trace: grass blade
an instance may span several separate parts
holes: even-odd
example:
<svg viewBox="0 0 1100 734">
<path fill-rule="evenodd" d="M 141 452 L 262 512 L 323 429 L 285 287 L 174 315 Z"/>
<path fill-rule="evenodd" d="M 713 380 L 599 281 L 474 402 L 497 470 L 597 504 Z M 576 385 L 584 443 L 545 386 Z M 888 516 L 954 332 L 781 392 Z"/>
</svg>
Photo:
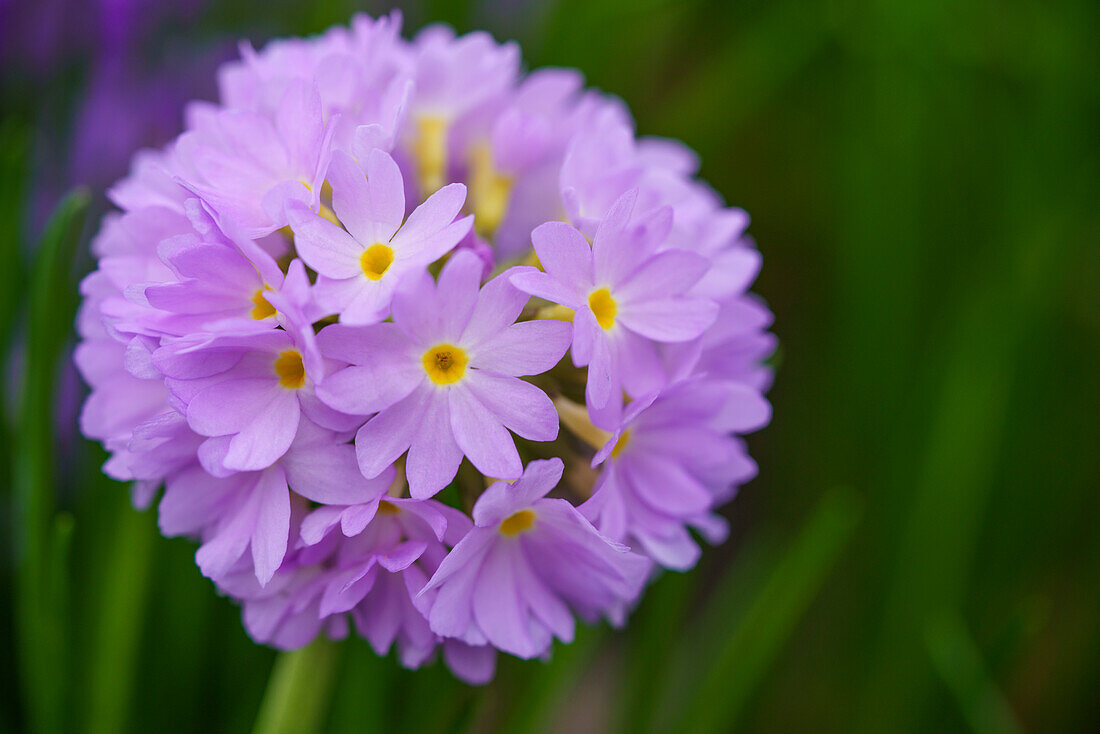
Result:
<svg viewBox="0 0 1100 734">
<path fill-rule="evenodd" d="M 683 629 L 683 623 L 694 599 L 699 572 L 695 571 L 688 573 L 666 573 L 649 587 L 639 609 L 633 614 L 629 624 L 629 636 L 619 704 L 620 710 L 617 730 L 623 734 L 630 734 L 644 730 L 656 712 L 659 688 L 664 678 L 658 673 L 667 669 L 667 662 L 674 652 L 679 638 L 677 631 Z"/>
<path fill-rule="evenodd" d="M 926 647 L 936 669 L 957 701 L 968 723 L 976 734 L 1022 734 L 1023 730 L 1001 692 L 989 674 L 981 653 L 958 613 L 946 612 L 932 617 L 927 625 L 925 637 Z"/>
<path fill-rule="evenodd" d="M 851 491 L 834 491 L 827 494 L 794 543 L 774 567 L 731 634 L 725 636 L 721 628 L 711 630 L 710 639 L 715 641 L 717 653 L 693 684 L 692 691 L 673 723 L 674 730 L 703 734 L 723 732 L 731 729 L 754 691 L 830 571 L 854 530 L 859 513 L 859 503 Z M 735 565 L 733 578 L 740 579 Z"/>
<path fill-rule="evenodd" d="M 66 582 L 54 577 L 66 564 L 58 555 L 68 534 L 63 523 L 55 534 L 56 488 L 54 478 L 54 401 L 63 348 L 69 338 L 76 305 L 76 290 L 71 282 L 73 257 L 82 232 L 89 201 L 88 193 L 79 191 L 69 195 L 56 209 L 36 253 L 30 286 L 26 351 L 23 367 L 23 401 L 12 446 L 16 501 L 13 532 L 16 552 L 17 597 L 16 614 L 18 663 L 27 711 L 28 727 L 31 732 L 53 733 L 63 730 L 69 680 L 66 637 Z"/>
<path fill-rule="evenodd" d="M 128 707 L 132 700 L 149 581 L 152 570 L 156 534 L 153 524 L 154 513 L 138 513 L 126 502 L 118 502 L 110 548 L 104 555 L 105 575 L 96 596 L 94 639 L 85 669 L 88 704 L 83 717 L 86 731 L 90 734 L 112 734 L 126 730 Z"/>
</svg>

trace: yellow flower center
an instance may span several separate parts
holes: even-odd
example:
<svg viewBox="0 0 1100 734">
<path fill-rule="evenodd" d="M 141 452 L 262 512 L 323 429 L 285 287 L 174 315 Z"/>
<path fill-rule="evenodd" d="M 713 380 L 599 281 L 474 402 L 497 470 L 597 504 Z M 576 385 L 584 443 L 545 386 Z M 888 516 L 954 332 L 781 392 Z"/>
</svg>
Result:
<svg viewBox="0 0 1100 734">
<path fill-rule="evenodd" d="M 465 351 L 458 347 L 444 343 L 435 346 L 425 352 L 422 359 L 423 366 L 430 379 L 437 384 L 442 385 L 452 384 L 460 380 L 464 375 L 468 361 Z"/>
<path fill-rule="evenodd" d="M 376 513 L 378 515 L 395 515 L 400 514 L 401 510 L 398 506 L 390 502 L 384 501 L 380 501 Z"/>
<path fill-rule="evenodd" d="M 627 430 L 622 433 L 611 451 L 611 456 L 613 459 L 617 458 L 626 447 L 630 440 L 630 430 Z"/>
<path fill-rule="evenodd" d="M 617 305 L 615 301 L 611 296 L 608 288 L 604 287 L 594 291 L 589 296 L 588 303 L 599 325 L 606 330 L 612 328 L 615 322 L 615 318 L 617 311 Z"/>
<path fill-rule="evenodd" d="M 443 186 L 446 174 L 448 151 L 447 152 L 448 120 L 444 117 L 433 115 L 424 115 L 417 120 L 417 136 L 413 143 L 413 152 L 416 162 L 419 181 L 422 194 L 426 197 Z"/>
<path fill-rule="evenodd" d="M 515 513 L 502 521 L 499 527 L 500 532 L 506 536 L 513 537 L 522 533 L 528 530 L 534 525 L 536 516 L 533 511 L 526 509 Z"/>
<path fill-rule="evenodd" d="M 366 249 L 361 255 L 360 262 L 363 271 L 367 278 L 374 281 L 380 280 L 393 262 L 394 258 L 393 250 L 388 245 L 377 243 Z"/>
<path fill-rule="evenodd" d="M 265 292 L 271 290 L 266 284 L 263 288 L 257 289 L 253 295 L 252 300 L 254 307 L 251 311 L 251 317 L 255 320 L 261 320 L 267 318 L 276 314 L 276 310 L 267 300 L 264 295 Z"/>
<path fill-rule="evenodd" d="M 281 386 L 291 389 L 299 389 L 305 385 L 305 371 L 301 354 L 296 350 L 292 349 L 280 353 L 273 364 Z"/>
</svg>

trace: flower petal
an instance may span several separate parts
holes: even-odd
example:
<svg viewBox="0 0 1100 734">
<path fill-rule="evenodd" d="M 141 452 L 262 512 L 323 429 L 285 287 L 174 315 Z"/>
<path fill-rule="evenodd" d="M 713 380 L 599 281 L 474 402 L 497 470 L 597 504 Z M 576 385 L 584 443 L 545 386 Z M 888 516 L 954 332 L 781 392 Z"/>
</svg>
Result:
<svg viewBox="0 0 1100 734">
<path fill-rule="evenodd" d="M 571 344 L 573 328 L 568 322 L 553 320 L 537 320 L 513 324 L 482 343 L 474 355 L 473 362 L 479 369 L 487 369 L 514 376 L 541 374 L 552 368 L 562 359 Z"/>
<path fill-rule="evenodd" d="M 538 387 L 516 378 L 475 371 L 469 375 L 466 381 L 469 389 L 481 405 L 507 428 L 527 439 L 537 441 L 550 441 L 556 439 L 558 432 L 558 415 L 550 398 Z"/>
<path fill-rule="evenodd" d="M 364 247 L 341 228 L 302 205 L 291 205 L 287 207 L 290 226 L 294 233 L 295 246 L 298 254 L 312 269 L 325 276 L 340 280 L 363 275 L 360 259 Z"/>
<path fill-rule="evenodd" d="M 279 467 L 274 467 L 262 473 L 254 491 L 259 494 L 259 511 L 256 525 L 251 537 L 251 550 L 257 578 L 262 586 L 267 584 L 283 561 L 287 549 L 290 521 L 290 499 L 285 475 Z"/>
<path fill-rule="evenodd" d="M 453 420 L 448 415 L 453 409 L 449 407 L 446 393 L 430 388 L 424 388 L 419 391 L 426 395 L 420 426 L 413 436 L 406 464 L 406 471 L 411 497 L 418 499 L 427 499 L 445 487 L 455 476 L 463 456 L 452 430 Z"/>
<path fill-rule="evenodd" d="M 581 287 L 575 284 L 565 284 L 547 273 L 538 270 L 532 267 L 515 267 L 510 270 L 509 280 L 515 287 L 528 294 L 575 309 L 580 308 L 584 302 L 584 296 Z"/>
<path fill-rule="evenodd" d="M 494 528 L 509 515 L 529 507 L 537 500 L 542 498 L 556 487 L 562 476 L 564 464 L 559 457 L 547 460 L 535 460 L 528 463 L 521 478 L 513 483 L 498 481 L 489 486 L 480 496 L 474 506 L 472 515 L 477 526 L 483 528 Z"/>
<path fill-rule="evenodd" d="M 390 465 L 409 448 L 422 419 L 427 390 L 423 388 L 412 392 L 403 400 L 387 408 L 365 423 L 358 431 L 355 438 L 356 457 L 361 471 L 368 479 L 376 477 Z"/>
<path fill-rule="evenodd" d="M 462 342 L 470 348 L 476 350 L 483 341 L 490 339 L 513 323 L 520 315 L 530 297 L 511 283 L 509 270 L 492 279 L 480 289 L 475 306 L 464 331 L 460 337 Z"/>
<path fill-rule="evenodd" d="M 387 243 L 401 225 L 405 211 L 404 186 L 399 167 L 387 153 L 376 149 L 368 154 L 364 169 L 343 151 L 334 151 L 328 174 L 333 191 L 333 210 L 347 230 L 365 249 L 377 243 Z"/>
<path fill-rule="evenodd" d="M 385 493 L 392 480 L 392 472 L 384 471 L 372 481 L 363 477 L 357 465 L 353 446 L 338 442 L 333 438 L 328 441 L 309 445 L 298 450 L 296 446 L 284 456 L 281 465 L 285 470 L 288 482 L 294 491 L 312 501 L 330 505 L 348 505 L 365 503 Z"/>
<path fill-rule="evenodd" d="M 593 284 L 593 254 L 588 242 L 578 230 L 564 222 L 546 222 L 535 229 L 531 235 L 533 245 L 544 271 L 559 282 L 583 289 Z"/>
<path fill-rule="evenodd" d="M 290 391 L 282 390 L 268 404 L 265 411 L 233 437 L 222 463 L 227 468 L 241 471 L 265 469 L 283 456 L 291 444 L 298 428 L 301 412 L 297 395 Z"/>
<path fill-rule="evenodd" d="M 601 222 L 593 239 L 592 250 L 593 273 L 596 281 L 603 285 L 618 286 L 639 266 L 639 261 L 635 239 L 629 235 L 628 225 L 638 197 L 638 189 L 631 189 L 616 200 Z"/>
<path fill-rule="evenodd" d="M 453 254 L 446 263 L 439 275 L 437 286 L 437 297 L 443 302 L 440 317 L 441 338 L 449 340 L 457 341 L 467 327 L 477 301 L 483 266 L 481 260 L 471 252 L 460 250 Z"/>
<path fill-rule="evenodd" d="M 497 542 L 487 555 L 480 570 L 479 577 L 472 596 L 474 616 L 479 627 L 491 643 L 499 649 L 525 659 L 529 659 L 542 654 L 549 647 L 550 641 L 548 634 L 542 641 L 534 639 L 529 628 L 525 605 L 519 596 L 517 573 L 530 573 L 525 563 L 523 569 L 516 569 L 519 550 L 518 544 Z"/>
<path fill-rule="evenodd" d="M 477 469 L 486 476 L 504 479 L 515 479 L 522 475 L 522 464 L 512 438 L 500 421 L 478 400 L 467 386 L 457 385 L 449 390 L 450 421 L 455 441 Z"/>
<path fill-rule="evenodd" d="M 466 196 L 466 187 L 459 183 L 453 183 L 439 189 L 413 211 L 392 240 L 395 246 L 403 246 L 428 240 L 453 222 L 463 206 Z"/>
<path fill-rule="evenodd" d="M 663 342 L 683 342 L 696 338 L 714 322 L 718 313 L 718 305 L 708 299 L 696 298 L 666 298 L 651 301 L 634 303 L 617 314 L 616 319 L 629 329 L 650 339 Z"/>
<path fill-rule="evenodd" d="M 616 289 L 616 297 L 623 306 L 636 302 L 650 300 L 660 297 L 683 293 L 701 279 L 710 266 L 710 261 L 701 255 L 683 250 L 669 250 L 657 254 L 644 263 L 628 280 Z"/>
<path fill-rule="evenodd" d="M 455 675 L 469 685 L 484 685 L 491 681 L 495 673 L 496 663 L 496 649 L 489 645 L 469 645 L 452 637 L 443 641 L 443 656 L 447 665 Z"/>
</svg>

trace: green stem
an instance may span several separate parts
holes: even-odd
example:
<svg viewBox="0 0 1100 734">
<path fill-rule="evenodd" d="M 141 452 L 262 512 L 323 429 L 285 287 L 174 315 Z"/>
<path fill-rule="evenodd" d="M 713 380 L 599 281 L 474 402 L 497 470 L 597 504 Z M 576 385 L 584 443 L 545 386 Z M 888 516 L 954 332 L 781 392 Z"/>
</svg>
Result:
<svg viewBox="0 0 1100 734">
<path fill-rule="evenodd" d="M 132 697 L 149 582 L 152 571 L 155 533 L 152 513 L 136 513 L 127 501 L 120 501 L 105 576 L 98 592 L 92 654 L 86 667 L 87 712 L 83 717 L 88 734 L 108 734 L 125 731 L 129 705 Z"/>
<path fill-rule="evenodd" d="M 252 734 L 308 734 L 321 731 L 326 718 L 336 665 L 339 655 L 339 645 L 324 638 L 319 638 L 308 646 L 296 651 L 283 653 L 276 659 Z"/>
</svg>

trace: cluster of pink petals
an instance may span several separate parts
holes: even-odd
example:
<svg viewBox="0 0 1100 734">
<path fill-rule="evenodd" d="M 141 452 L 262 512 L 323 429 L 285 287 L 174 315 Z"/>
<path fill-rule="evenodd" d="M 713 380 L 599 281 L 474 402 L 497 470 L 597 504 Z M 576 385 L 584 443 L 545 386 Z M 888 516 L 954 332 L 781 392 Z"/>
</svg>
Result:
<svg viewBox="0 0 1100 734">
<path fill-rule="evenodd" d="M 478 33 L 460 37 L 434 26 L 405 41 L 396 14 L 376 21 L 362 16 L 317 38 L 275 41 L 258 53 L 248 46 L 219 73 L 221 103 L 190 106 L 186 130 L 168 149 L 138 153 L 130 175 L 109 192 L 114 205 L 93 244 L 99 267 L 83 281 L 77 362 L 92 390 L 82 413 L 82 430 L 108 448 L 107 474 L 133 483 L 135 504 L 148 507 L 158 493 L 161 531 L 198 539 L 197 564 L 222 592 L 240 601 L 249 635 L 279 648 L 299 648 L 321 633 L 338 639 L 354 628 L 383 656 L 393 647 L 403 666 L 418 667 L 439 655 L 465 681 L 490 680 L 498 650 L 525 658 L 548 656 L 553 639 L 572 640 L 575 616 L 621 623 L 656 569 L 689 569 L 701 553 L 693 534 L 721 542 L 726 524 L 715 510 L 757 471 L 740 436 L 768 423 L 770 313 L 749 291 L 761 258 L 744 233 L 747 217 L 693 177 L 698 161 L 673 141 L 637 138 L 622 103 L 585 88 L 577 72 L 554 69 L 522 74 L 517 49 Z"/>
</svg>

